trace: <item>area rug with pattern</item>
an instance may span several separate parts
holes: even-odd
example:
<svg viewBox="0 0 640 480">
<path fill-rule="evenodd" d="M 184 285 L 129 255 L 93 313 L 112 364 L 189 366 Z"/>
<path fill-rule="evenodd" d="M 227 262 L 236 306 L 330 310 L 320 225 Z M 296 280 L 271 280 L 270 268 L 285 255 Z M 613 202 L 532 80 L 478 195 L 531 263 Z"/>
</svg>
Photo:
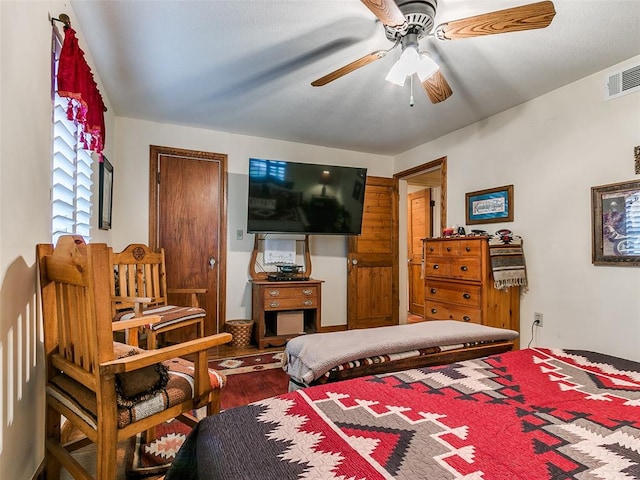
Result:
<svg viewBox="0 0 640 480">
<path fill-rule="evenodd" d="M 282 351 L 215 360 L 209 361 L 209 367 L 222 372 L 228 376 L 234 375 L 233 380 L 229 379 L 222 392 L 221 401 L 223 409 L 239 406 L 240 399 L 245 399 L 247 403 L 260 400 L 286 391 L 289 377 L 281 369 Z M 131 438 L 127 445 L 125 460 L 125 471 L 127 478 L 139 478 L 163 475 L 168 469 L 191 429 L 180 421 L 174 420 L 160 425 L 156 428 L 156 438 L 153 442 L 147 443 L 143 432 Z M 262 382 L 277 389 L 282 391 L 270 391 L 262 386 Z M 195 412 L 198 418 L 202 418 L 206 412 L 204 408 Z"/>
<path fill-rule="evenodd" d="M 249 355 L 209 361 L 209 367 L 219 371 L 227 375 L 231 375 L 278 368 L 282 368 L 282 359 L 284 355 L 284 351 L 275 351 L 266 353 Z"/>
</svg>

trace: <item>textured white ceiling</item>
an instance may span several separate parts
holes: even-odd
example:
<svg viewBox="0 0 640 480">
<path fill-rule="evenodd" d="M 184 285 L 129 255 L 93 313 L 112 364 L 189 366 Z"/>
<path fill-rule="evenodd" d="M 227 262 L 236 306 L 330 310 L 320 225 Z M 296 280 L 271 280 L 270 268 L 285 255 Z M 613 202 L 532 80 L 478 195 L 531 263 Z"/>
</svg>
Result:
<svg viewBox="0 0 640 480">
<path fill-rule="evenodd" d="M 545 29 L 444 42 L 428 38 L 421 40 L 421 49 L 431 51 L 454 92 L 452 97 L 434 106 L 417 84 L 414 89 L 415 107 L 409 107 L 409 82 L 401 88 L 383 80 L 400 51 L 322 87 L 311 87 L 310 82 L 372 51 L 391 47 L 374 15 L 358 0 L 224 0 L 202 1 L 144 0 L 70 0 L 74 13 L 71 22 L 81 30 L 107 95 L 117 116 L 190 126 L 359 151 L 392 155 L 397 154 L 640 54 L 640 0 L 553 0 L 557 13 L 551 25 Z M 437 23 L 533 2 L 526 0 L 438 0 Z"/>
</svg>

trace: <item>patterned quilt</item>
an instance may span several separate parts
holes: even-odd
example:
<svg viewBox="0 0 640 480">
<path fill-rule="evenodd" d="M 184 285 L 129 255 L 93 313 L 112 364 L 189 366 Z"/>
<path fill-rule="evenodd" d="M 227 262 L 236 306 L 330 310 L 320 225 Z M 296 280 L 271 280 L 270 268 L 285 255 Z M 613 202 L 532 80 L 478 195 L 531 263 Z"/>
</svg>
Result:
<svg viewBox="0 0 640 480">
<path fill-rule="evenodd" d="M 233 480 L 336 479 L 466 479 L 470 480 L 561 479 L 640 479 L 640 363 L 586 351 L 546 349 L 527 349 L 453 364 L 360 378 L 302 389 L 203 419 L 186 440 L 165 479 Z"/>
</svg>

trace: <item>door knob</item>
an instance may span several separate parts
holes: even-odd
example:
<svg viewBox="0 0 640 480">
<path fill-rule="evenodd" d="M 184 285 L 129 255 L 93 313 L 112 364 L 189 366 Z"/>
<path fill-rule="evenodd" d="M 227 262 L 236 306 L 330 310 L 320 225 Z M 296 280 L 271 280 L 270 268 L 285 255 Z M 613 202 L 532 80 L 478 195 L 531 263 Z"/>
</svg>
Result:
<svg viewBox="0 0 640 480">
<path fill-rule="evenodd" d="M 352 265 L 357 265 L 358 262 L 357 259 L 352 259 L 351 261 Z"/>
<path fill-rule="evenodd" d="M 216 261 L 213 255 L 211 256 L 210 256 L 208 260 L 208 264 L 210 269 L 213 270 L 216 264 Z"/>
</svg>

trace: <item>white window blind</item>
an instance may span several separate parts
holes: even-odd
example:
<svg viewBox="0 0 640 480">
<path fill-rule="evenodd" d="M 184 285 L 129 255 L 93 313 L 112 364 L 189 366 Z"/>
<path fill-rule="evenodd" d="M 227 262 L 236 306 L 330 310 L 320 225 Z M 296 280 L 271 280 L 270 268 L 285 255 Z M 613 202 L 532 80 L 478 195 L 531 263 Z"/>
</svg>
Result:
<svg viewBox="0 0 640 480">
<path fill-rule="evenodd" d="M 52 188 L 51 192 L 52 208 L 52 238 L 54 245 L 61 235 L 70 233 L 82 235 L 88 243 L 90 239 L 90 234 L 92 211 L 92 169 L 93 159 L 90 151 L 83 148 L 77 126 L 74 121 L 67 118 L 67 110 L 69 99 L 60 97 L 57 93 L 56 76 L 61 43 L 54 29 L 53 42 L 52 68 L 53 104 L 53 143 Z"/>
</svg>

